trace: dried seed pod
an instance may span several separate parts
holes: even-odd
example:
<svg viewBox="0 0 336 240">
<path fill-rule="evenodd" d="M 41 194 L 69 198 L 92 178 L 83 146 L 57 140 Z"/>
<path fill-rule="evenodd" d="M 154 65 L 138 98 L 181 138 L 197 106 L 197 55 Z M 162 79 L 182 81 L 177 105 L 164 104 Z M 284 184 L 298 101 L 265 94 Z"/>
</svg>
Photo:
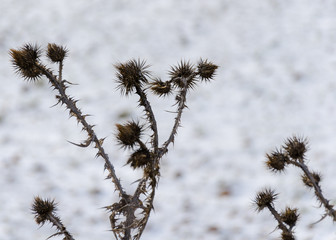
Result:
<svg viewBox="0 0 336 240">
<path fill-rule="evenodd" d="M 131 93 L 135 88 L 136 86 L 140 86 L 141 87 L 143 83 L 147 83 L 148 82 L 147 78 L 150 74 L 151 73 L 147 70 L 148 68 L 145 61 L 135 60 L 134 59 L 125 63 L 121 63 L 116 65 L 115 66 L 118 72 L 117 71 L 117 76 L 118 80 L 117 81 L 119 84 L 118 88 L 121 89 L 121 92 L 126 94 L 127 95 Z"/>
<path fill-rule="evenodd" d="M 38 62 L 41 55 L 41 51 L 39 47 L 36 45 L 29 44 L 25 44 L 23 47 L 18 50 L 12 49 L 11 48 L 9 53 L 12 58 L 12 63 L 17 73 L 19 73 L 24 79 L 29 80 L 33 80 L 33 81 L 38 79 L 42 76 L 42 72 L 41 70 L 38 66 Z"/>
<path fill-rule="evenodd" d="M 212 63 L 207 60 L 202 60 L 202 58 L 198 64 L 197 69 L 198 67 L 198 73 L 201 78 L 201 80 L 208 81 L 213 79 L 215 72 L 218 67 L 218 66 Z"/>
<path fill-rule="evenodd" d="M 130 157 L 127 162 L 127 164 L 130 164 L 134 169 L 146 166 L 150 161 L 151 160 L 150 153 L 148 150 L 149 149 L 139 149 L 133 153 Z"/>
<path fill-rule="evenodd" d="M 268 188 L 267 188 L 257 193 L 255 200 L 254 201 L 254 202 L 257 206 L 257 211 L 261 211 L 262 210 L 266 207 L 271 206 L 273 205 L 273 201 L 276 199 L 278 194 L 275 193 L 275 191 Z"/>
<path fill-rule="evenodd" d="M 122 146 L 127 147 L 133 148 L 134 146 L 140 138 L 142 131 L 142 126 L 138 125 L 140 124 L 138 123 L 131 121 L 124 125 L 118 124 L 116 124 L 117 130 L 118 128 L 117 139 Z"/>
<path fill-rule="evenodd" d="M 286 223 L 290 228 L 293 228 L 295 226 L 298 219 L 299 218 L 298 209 L 292 209 L 288 207 L 286 207 L 285 211 L 284 211 L 280 214 L 282 221 Z"/>
<path fill-rule="evenodd" d="M 164 82 L 159 79 L 155 79 L 151 84 L 151 89 L 153 93 L 161 97 L 161 96 L 165 96 L 171 93 L 172 88 L 171 87 L 171 82 L 169 81 Z"/>
<path fill-rule="evenodd" d="M 44 200 L 37 196 L 37 197 L 34 198 L 34 201 L 32 205 L 32 211 L 35 215 L 35 220 L 37 223 L 38 224 L 44 224 L 45 222 L 51 214 L 54 214 L 56 210 L 56 202 L 55 204 L 54 200 L 47 200 L 49 199 Z"/>
<path fill-rule="evenodd" d="M 68 51 L 65 47 L 57 45 L 54 43 L 49 43 L 48 45 L 47 52 L 47 56 L 51 61 L 56 63 L 58 62 L 62 62 L 67 55 Z"/>
<path fill-rule="evenodd" d="M 295 238 L 291 232 L 287 232 L 283 231 L 281 235 L 281 239 L 284 240 L 295 240 Z"/>
<path fill-rule="evenodd" d="M 171 81 L 173 82 L 175 86 L 179 88 L 183 88 L 186 86 L 189 88 L 193 88 L 196 84 L 196 72 L 193 66 L 188 62 L 182 61 L 177 65 L 179 66 L 173 66 L 170 72 L 169 73 L 171 77 Z"/>
<path fill-rule="evenodd" d="M 303 159 L 304 159 L 304 156 L 307 150 L 307 139 L 298 137 L 296 136 L 291 137 L 293 138 L 288 138 L 283 147 L 290 157 L 294 159 L 294 160 Z"/>
<path fill-rule="evenodd" d="M 314 187 L 313 184 L 307 175 L 302 175 L 301 177 L 303 182 L 307 187 L 312 188 Z M 322 175 L 316 172 L 313 172 L 312 175 L 313 179 L 314 179 L 316 184 L 318 185 L 321 180 L 322 177 L 320 176 Z"/>
<path fill-rule="evenodd" d="M 279 172 L 283 171 L 289 159 L 288 156 L 283 153 L 279 150 L 276 150 L 270 154 L 266 154 L 267 159 L 266 164 L 269 169 L 275 172 L 279 171 Z"/>
</svg>

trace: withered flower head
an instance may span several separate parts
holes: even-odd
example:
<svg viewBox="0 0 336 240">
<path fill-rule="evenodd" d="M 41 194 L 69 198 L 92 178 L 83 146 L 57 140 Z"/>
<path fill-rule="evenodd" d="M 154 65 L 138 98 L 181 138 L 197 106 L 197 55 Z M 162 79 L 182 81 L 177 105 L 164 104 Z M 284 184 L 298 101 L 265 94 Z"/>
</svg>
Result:
<svg viewBox="0 0 336 240">
<path fill-rule="evenodd" d="M 201 78 L 201 80 L 208 81 L 212 79 L 213 79 L 215 72 L 218 67 L 218 66 L 212 63 L 207 60 L 204 60 L 202 58 L 198 64 L 197 69 L 198 67 L 198 73 Z"/>
<path fill-rule="evenodd" d="M 12 59 L 12 63 L 17 73 L 19 73 L 24 79 L 31 80 L 36 80 L 42 76 L 42 73 L 38 66 L 38 62 L 41 55 L 41 51 L 37 45 L 27 44 L 26 43 L 23 47 L 17 50 L 15 49 L 10 49 L 9 53 Z"/>
<path fill-rule="evenodd" d="M 150 153 L 147 149 L 140 149 L 136 151 L 135 151 L 130 157 L 127 162 L 127 164 L 130 164 L 134 169 L 146 166 L 150 161 L 151 160 Z"/>
<path fill-rule="evenodd" d="M 272 206 L 273 202 L 277 197 L 278 194 L 275 193 L 274 190 L 272 190 L 267 188 L 257 193 L 255 200 L 254 199 L 254 203 L 255 203 L 257 207 L 256 206 L 257 211 L 262 211 L 265 207 Z"/>
<path fill-rule="evenodd" d="M 307 150 L 307 143 L 308 143 L 307 139 L 298 137 L 296 136 L 291 137 L 293 138 L 288 138 L 283 147 L 290 157 L 294 159 L 295 160 L 302 159 L 303 161 L 304 157 L 304 156 Z"/>
<path fill-rule="evenodd" d="M 308 176 L 306 175 L 302 175 L 301 177 L 303 182 L 307 187 L 312 188 L 314 186 L 312 182 Z M 312 176 L 314 180 L 317 185 L 320 183 L 322 177 L 320 176 L 322 175 L 316 172 L 314 172 L 313 171 Z"/>
<path fill-rule="evenodd" d="M 271 170 L 275 172 L 280 171 L 280 172 L 284 170 L 285 166 L 287 163 L 289 159 L 287 155 L 283 154 L 281 151 L 277 150 L 270 154 L 266 154 L 267 159 L 266 164 L 267 167 Z"/>
<path fill-rule="evenodd" d="M 283 231 L 281 235 L 281 239 L 284 240 L 295 240 L 295 238 L 291 232 L 289 232 Z"/>
<path fill-rule="evenodd" d="M 128 147 L 133 148 L 134 146 L 140 138 L 142 131 L 142 126 L 138 125 L 140 124 L 132 121 L 130 121 L 124 125 L 118 124 L 116 124 L 116 126 L 118 130 L 117 135 L 116 134 L 117 139 L 121 145 L 127 148 Z"/>
<path fill-rule="evenodd" d="M 192 88 L 196 85 L 196 81 L 195 76 L 196 78 L 196 72 L 193 66 L 188 62 L 182 61 L 176 66 L 172 67 L 170 72 L 169 73 L 171 77 L 171 80 L 177 88 L 184 88 L 185 86 L 188 88 Z"/>
<path fill-rule="evenodd" d="M 148 82 L 147 78 L 150 74 L 151 73 L 147 70 L 148 66 L 145 61 L 135 60 L 134 59 L 125 63 L 121 63 L 116 65 L 115 66 L 117 70 L 117 76 L 118 80 L 117 81 L 119 84 L 118 88 L 120 88 L 122 92 L 126 94 L 127 95 L 132 92 L 135 88 L 137 86 L 141 87 L 143 83 L 147 83 Z"/>
<path fill-rule="evenodd" d="M 282 221 L 286 223 L 290 228 L 293 228 L 295 226 L 298 219 L 299 218 L 298 209 L 292 209 L 288 207 L 286 207 L 285 211 L 284 211 L 280 214 Z"/>
<path fill-rule="evenodd" d="M 169 81 L 164 82 L 159 79 L 155 79 L 151 84 L 151 89 L 153 93 L 161 97 L 161 96 L 165 96 L 171 93 L 172 88 L 171 87 L 171 82 Z"/>
<path fill-rule="evenodd" d="M 68 51 L 65 47 L 57 45 L 54 43 L 49 43 L 48 45 L 47 52 L 47 56 L 51 61 L 56 63 L 58 62 L 62 62 L 67 55 Z"/>
<path fill-rule="evenodd" d="M 51 214 L 54 214 L 57 209 L 56 208 L 56 202 L 55 204 L 54 200 L 47 200 L 49 199 L 44 200 L 37 196 L 37 197 L 34 198 L 34 201 L 32 205 L 32 211 L 35 215 L 35 220 L 37 223 L 38 224 L 44 224 L 45 222 Z"/>
</svg>

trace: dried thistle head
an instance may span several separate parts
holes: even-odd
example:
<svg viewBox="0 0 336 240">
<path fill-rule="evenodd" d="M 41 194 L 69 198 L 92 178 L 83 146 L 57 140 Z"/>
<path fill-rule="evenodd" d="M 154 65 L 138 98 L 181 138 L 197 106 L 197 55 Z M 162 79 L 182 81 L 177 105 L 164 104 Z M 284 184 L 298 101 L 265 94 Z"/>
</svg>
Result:
<svg viewBox="0 0 336 240">
<path fill-rule="evenodd" d="M 307 146 L 308 142 L 306 138 L 299 137 L 295 136 L 292 137 L 287 139 L 283 147 L 284 149 L 291 158 L 295 160 L 302 159 L 304 159 L 304 156 L 307 150 Z"/>
<path fill-rule="evenodd" d="M 270 154 L 266 154 L 267 159 L 266 164 L 267 167 L 271 170 L 275 172 L 279 172 L 284 171 L 286 165 L 289 159 L 287 155 L 285 155 L 282 151 L 278 150 L 276 150 Z"/>
<path fill-rule="evenodd" d="M 127 164 L 130 164 L 134 169 L 146 166 L 151 160 L 151 155 L 148 149 L 138 149 L 131 155 L 127 162 Z"/>
<path fill-rule="evenodd" d="M 58 62 L 62 62 L 67 55 L 68 51 L 65 47 L 57 45 L 58 44 L 53 43 L 49 43 L 48 45 L 47 52 L 47 56 L 51 61 L 56 63 Z"/>
<path fill-rule="evenodd" d="M 281 239 L 284 240 L 295 240 L 295 238 L 291 232 L 287 232 L 283 231 L 281 235 Z"/>
<path fill-rule="evenodd" d="M 193 88 L 196 84 L 196 78 L 195 80 L 196 75 L 196 71 L 192 64 L 188 63 L 190 62 L 181 61 L 177 66 L 172 66 L 171 70 L 169 73 L 171 77 L 171 80 L 175 86 L 179 88 L 183 88 L 187 85 L 187 88 Z"/>
<path fill-rule="evenodd" d="M 278 194 L 276 194 L 274 190 L 267 188 L 263 190 L 262 190 L 259 192 L 258 192 L 254 201 L 254 202 L 256 205 L 257 212 L 258 211 L 262 211 L 265 207 L 272 206 L 274 201 L 275 200 L 276 200 Z"/>
<path fill-rule="evenodd" d="M 207 60 L 205 60 L 201 59 L 197 66 L 199 77 L 200 75 L 201 80 L 208 81 L 213 79 L 215 72 L 218 67 L 218 66 L 212 63 Z"/>
<path fill-rule="evenodd" d="M 37 45 L 29 44 L 25 44 L 23 47 L 17 50 L 15 49 L 10 49 L 9 53 L 12 59 L 12 63 L 17 73 L 19 73 L 24 79 L 29 80 L 33 80 L 33 81 L 38 79 L 42 76 L 42 72 L 38 66 L 39 59 L 41 55 L 41 51 L 39 47 Z"/>
<path fill-rule="evenodd" d="M 57 211 L 56 202 L 55 204 L 54 200 L 47 200 L 49 199 L 43 200 L 38 196 L 34 198 L 34 201 L 32 205 L 32 211 L 35 215 L 35 220 L 37 223 L 38 224 L 44 224 L 47 219 L 48 221 L 48 217 L 55 213 L 56 209 Z"/>
<path fill-rule="evenodd" d="M 301 177 L 303 182 L 307 187 L 311 188 L 315 187 L 314 186 L 312 182 L 308 176 L 306 175 L 302 175 Z M 320 183 L 322 177 L 320 173 L 314 172 L 313 171 L 312 176 L 314 180 L 317 185 Z"/>
<path fill-rule="evenodd" d="M 170 94 L 171 94 L 172 87 L 171 86 L 171 82 L 169 81 L 164 82 L 159 79 L 155 79 L 151 84 L 151 89 L 153 93 L 161 97 L 162 96 L 166 96 Z"/>
<path fill-rule="evenodd" d="M 143 127 L 136 122 L 132 121 L 129 122 L 123 125 L 119 124 L 116 124 L 117 129 L 118 131 L 116 135 L 118 140 L 120 144 L 126 148 L 128 147 L 133 148 L 134 146 L 140 139 L 142 133 Z"/>
<path fill-rule="evenodd" d="M 296 223 L 299 218 L 298 209 L 295 208 L 293 209 L 289 207 L 286 207 L 286 208 L 280 215 L 283 222 L 287 224 L 290 228 L 293 228 L 296 224 Z"/>
<path fill-rule="evenodd" d="M 120 88 L 122 92 L 126 94 L 127 95 L 131 93 L 135 88 L 137 86 L 141 87 L 143 84 L 148 82 L 147 78 L 150 74 L 151 73 L 147 70 L 148 66 L 145 61 L 135 60 L 134 59 L 125 63 L 121 63 L 116 65 L 115 66 L 117 70 L 117 78 L 118 78 L 117 82 L 119 83 L 118 88 Z"/>
</svg>

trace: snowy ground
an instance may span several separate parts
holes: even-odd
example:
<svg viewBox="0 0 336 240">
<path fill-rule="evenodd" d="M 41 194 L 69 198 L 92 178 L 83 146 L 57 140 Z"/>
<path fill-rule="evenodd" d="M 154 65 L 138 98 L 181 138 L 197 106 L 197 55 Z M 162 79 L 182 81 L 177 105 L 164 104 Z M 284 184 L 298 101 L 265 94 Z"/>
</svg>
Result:
<svg viewBox="0 0 336 240">
<path fill-rule="evenodd" d="M 277 225 L 268 212 L 257 214 L 252 204 L 256 191 L 265 186 L 270 186 L 280 193 L 277 208 L 283 208 L 287 205 L 300 208 L 301 218 L 296 229 L 298 240 L 336 240 L 336 227 L 329 218 L 310 228 L 309 224 L 318 220 L 323 211 L 318 208 L 313 194 L 302 186 L 298 170 L 291 168 L 283 175 L 269 173 L 264 166 L 265 153 L 281 145 L 284 139 L 294 134 L 306 135 L 310 141 L 310 150 L 307 155 L 310 167 L 324 174 L 322 186 L 327 197 L 336 202 L 335 171 L 336 141 L 336 2 L 331 0 L 314 1 L 298 0 L 189 0 L 149 0 L 139 1 L 123 0 L 67 1 L 1 0 L 0 49 L 1 96 L 0 101 L 0 139 L 1 143 L 0 164 L 0 239 L 14 240 L 25 239 L 44 239 L 54 232 L 48 227 L 37 228 L 29 207 L 35 195 L 57 199 L 63 221 L 78 240 L 111 239 L 107 214 L 100 208 L 113 202 L 113 186 L 104 177 L 102 160 L 94 159 L 95 152 L 91 149 L 79 149 L 66 141 L 80 141 L 85 136 L 61 106 L 50 108 L 55 102 L 52 91 L 45 81 L 34 84 L 25 82 L 15 75 L 9 61 L 8 50 L 29 42 L 45 46 L 49 42 L 64 44 L 71 51 L 65 65 L 64 78 L 79 84 L 69 91 L 80 100 L 79 104 L 84 112 L 92 114 L 90 120 L 101 137 L 107 136 L 105 145 L 121 179 L 127 184 L 137 177 L 125 166 L 125 155 L 114 142 L 115 123 L 137 117 L 136 98 L 121 98 L 116 88 L 113 64 L 134 58 L 142 58 L 152 65 L 151 70 L 164 79 L 170 67 L 183 59 L 196 62 L 201 58 L 207 58 L 220 66 L 215 82 L 197 87 L 189 96 L 188 105 L 175 145 L 163 161 L 162 176 L 156 197 L 155 210 L 142 239 L 156 239 L 213 240 L 278 239 L 279 231 L 272 232 Z M 163 141 L 171 125 L 171 114 L 164 113 L 174 101 L 152 98 Z"/>
</svg>

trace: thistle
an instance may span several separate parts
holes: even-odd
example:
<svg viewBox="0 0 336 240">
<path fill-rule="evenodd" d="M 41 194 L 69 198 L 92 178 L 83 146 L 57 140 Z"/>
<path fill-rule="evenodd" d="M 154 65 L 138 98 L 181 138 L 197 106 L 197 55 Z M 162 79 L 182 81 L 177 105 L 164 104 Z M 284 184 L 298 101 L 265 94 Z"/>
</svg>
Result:
<svg viewBox="0 0 336 240">
<path fill-rule="evenodd" d="M 116 124 L 116 139 L 122 148 L 131 152 L 126 162 L 132 168 L 142 172 L 142 176 L 137 182 L 136 190 L 132 193 L 126 192 L 104 147 L 104 138 L 98 137 L 94 129 L 94 125 L 87 121 L 88 114 L 84 114 L 78 106 L 78 100 L 68 95 L 67 90 L 72 84 L 62 78 L 64 60 L 68 55 L 68 50 L 64 47 L 53 43 L 47 45 L 46 56 L 51 62 L 58 65 L 58 74 L 43 64 L 40 58 L 42 52 L 38 46 L 29 44 L 17 50 L 11 48 L 10 53 L 15 70 L 25 79 L 34 81 L 44 76 L 56 91 L 57 103 L 64 105 L 70 116 L 76 119 L 88 137 L 81 142 L 72 144 L 81 147 L 93 146 L 96 151 L 96 156 L 104 160 L 104 168 L 107 172 L 107 179 L 112 182 L 119 199 L 110 205 L 105 207 L 108 212 L 112 231 L 116 239 L 129 240 L 139 240 L 147 224 L 153 205 L 156 189 L 160 175 L 161 159 L 168 151 L 169 146 L 174 142 L 177 131 L 181 123 L 182 113 L 186 108 L 187 92 L 201 82 L 213 79 L 217 66 L 207 61 L 200 60 L 196 68 L 188 62 L 183 62 L 172 68 L 169 74 L 170 78 L 166 81 L 153 77 L 146 62 L 142 60 L 132 60 L 115 65 L 117 86 L 124 95 L 136 94 L 138 98 L 138 106 L 143 109 L 142 123 L 134 121 L 130 121 L 123 124 Z M 160 144 L 157 122 L 150 102 L 147 97 L 148 90 L 158 96 L 175 95 L 176 114 L 172 129 L 164 142 Z M 52 200 L 46 200 L 36 197 L 32 207 L 36 222 L 40 225 L 50 221 L 57 228 L 57 232 L 51 236 L 63 235 L 65 240 L 74 240 L 56 214 L 56 203 Z"/>
</svg>

